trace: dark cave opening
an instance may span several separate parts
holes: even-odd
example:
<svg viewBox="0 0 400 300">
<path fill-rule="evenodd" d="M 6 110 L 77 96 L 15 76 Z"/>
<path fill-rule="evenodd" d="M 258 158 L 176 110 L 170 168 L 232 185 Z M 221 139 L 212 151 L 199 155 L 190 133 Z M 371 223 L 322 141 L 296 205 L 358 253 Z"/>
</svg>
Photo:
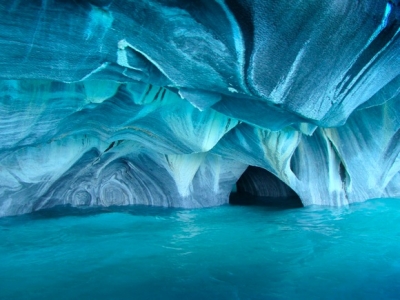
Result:
<svg viewBox="0 0 400 300">
<path fill-rule="evenodd" d="M 288 208 L 304 207 L 298 195 L 286 184 L 267 170 L 253 166 L 249 166 L 236 183 L 236 190 L 232 192 L 229 199 L 229 203 L 233 205 L 255 205 Z"/>
</svg>

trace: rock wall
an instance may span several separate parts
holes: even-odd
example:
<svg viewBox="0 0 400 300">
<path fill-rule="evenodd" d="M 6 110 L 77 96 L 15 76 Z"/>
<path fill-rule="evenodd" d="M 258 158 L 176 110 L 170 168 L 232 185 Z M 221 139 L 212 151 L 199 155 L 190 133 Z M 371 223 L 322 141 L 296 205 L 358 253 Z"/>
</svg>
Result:
<svg viewBox="0 0 400 300">
<path fill-rule="evenodd" d="M 128 0 L 82 1 L 50 0 L 19 1 L 3 0 L 0 8 L 0 216 L 19 214 L 60 204 L 85 205 L 114 205 L 139 204 L 184 207 L 203 207 L 227 203 L 231 188 L 249 165 L 266 169 L 292 188 L 306 205 L 344 205 L 372 198 L 400 196 L 400 7 L 397 1 L 354 1 L 350 0 L 298 1 L 289 5 L 285 1 L 209 0 Z"/>
</svg>

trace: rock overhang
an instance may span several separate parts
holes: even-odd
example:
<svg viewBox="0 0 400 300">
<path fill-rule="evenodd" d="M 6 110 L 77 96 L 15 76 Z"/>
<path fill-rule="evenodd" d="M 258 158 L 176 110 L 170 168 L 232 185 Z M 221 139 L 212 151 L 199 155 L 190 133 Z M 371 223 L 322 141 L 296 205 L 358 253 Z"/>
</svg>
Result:
<svg viewBox="0 0 400 300">
<path fill-rule="evenodd" d="M 187 207 L 200 207 L 226 203 L 231 187 L 248 165 L 265 168 L 290 186 L 306 204 L 343 205 L 371 198 L 399 195 L 399 99 L 400 49 L 398 5 L 392 1 L 317 1 L 301 1 L 289 7 L 280 1 L 142 1 L 33 1 L 28 4 L 5 0 L 2 5 L 2 35 L 1 82 L 2 128 L 1 171 L 2 215 L 22 213 L 58 204 L 89 205 L 144 204 Z"/>
</svg>

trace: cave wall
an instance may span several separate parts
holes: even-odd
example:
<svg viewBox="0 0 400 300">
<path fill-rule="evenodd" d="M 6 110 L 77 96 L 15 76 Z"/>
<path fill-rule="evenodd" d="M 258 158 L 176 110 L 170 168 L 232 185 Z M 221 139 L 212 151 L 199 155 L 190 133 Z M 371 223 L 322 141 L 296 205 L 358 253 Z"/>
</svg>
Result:
<svg viewBox="0 0 400 300">
<path fill-rule="evenodd" d="M 203 207 L 227 203 L 231 188 L 249 165 L 263 168 L 287 184 L 301 199 L 304 205 L 343 205 L 378 197 L 395 197 L 400 195 L 400 7 L 396 1 L 298 1 L 289 5 L 283 1 L 209 0 L 68 1 L 58 0 L 14 1 L 5 0 L 0 6 L 0 216 L 15 215 L 59 204 L 86 205 L 114 205 L 139 204 L 184 207 Z"/>
</svg>

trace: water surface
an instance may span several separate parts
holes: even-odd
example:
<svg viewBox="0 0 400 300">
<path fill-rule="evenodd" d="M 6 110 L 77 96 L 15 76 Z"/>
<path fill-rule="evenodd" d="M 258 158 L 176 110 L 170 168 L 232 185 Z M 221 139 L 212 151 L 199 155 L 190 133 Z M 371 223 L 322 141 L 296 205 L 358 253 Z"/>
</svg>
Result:
<svg viewBox="0 0 400 300">
<path fill-rule="evenodd" d="M 288 209 L 256 206 L 227 206 L 205 209 L 188 210 L 140 207 L 77 210 L 69 208 L 60 208 L 28 215 L 0 219 L 0 299 L 311 299 L 400 299 L 400 199 L 373 200 L 343 208 L 329 208 L 313 207 Z"/>
</svg>

